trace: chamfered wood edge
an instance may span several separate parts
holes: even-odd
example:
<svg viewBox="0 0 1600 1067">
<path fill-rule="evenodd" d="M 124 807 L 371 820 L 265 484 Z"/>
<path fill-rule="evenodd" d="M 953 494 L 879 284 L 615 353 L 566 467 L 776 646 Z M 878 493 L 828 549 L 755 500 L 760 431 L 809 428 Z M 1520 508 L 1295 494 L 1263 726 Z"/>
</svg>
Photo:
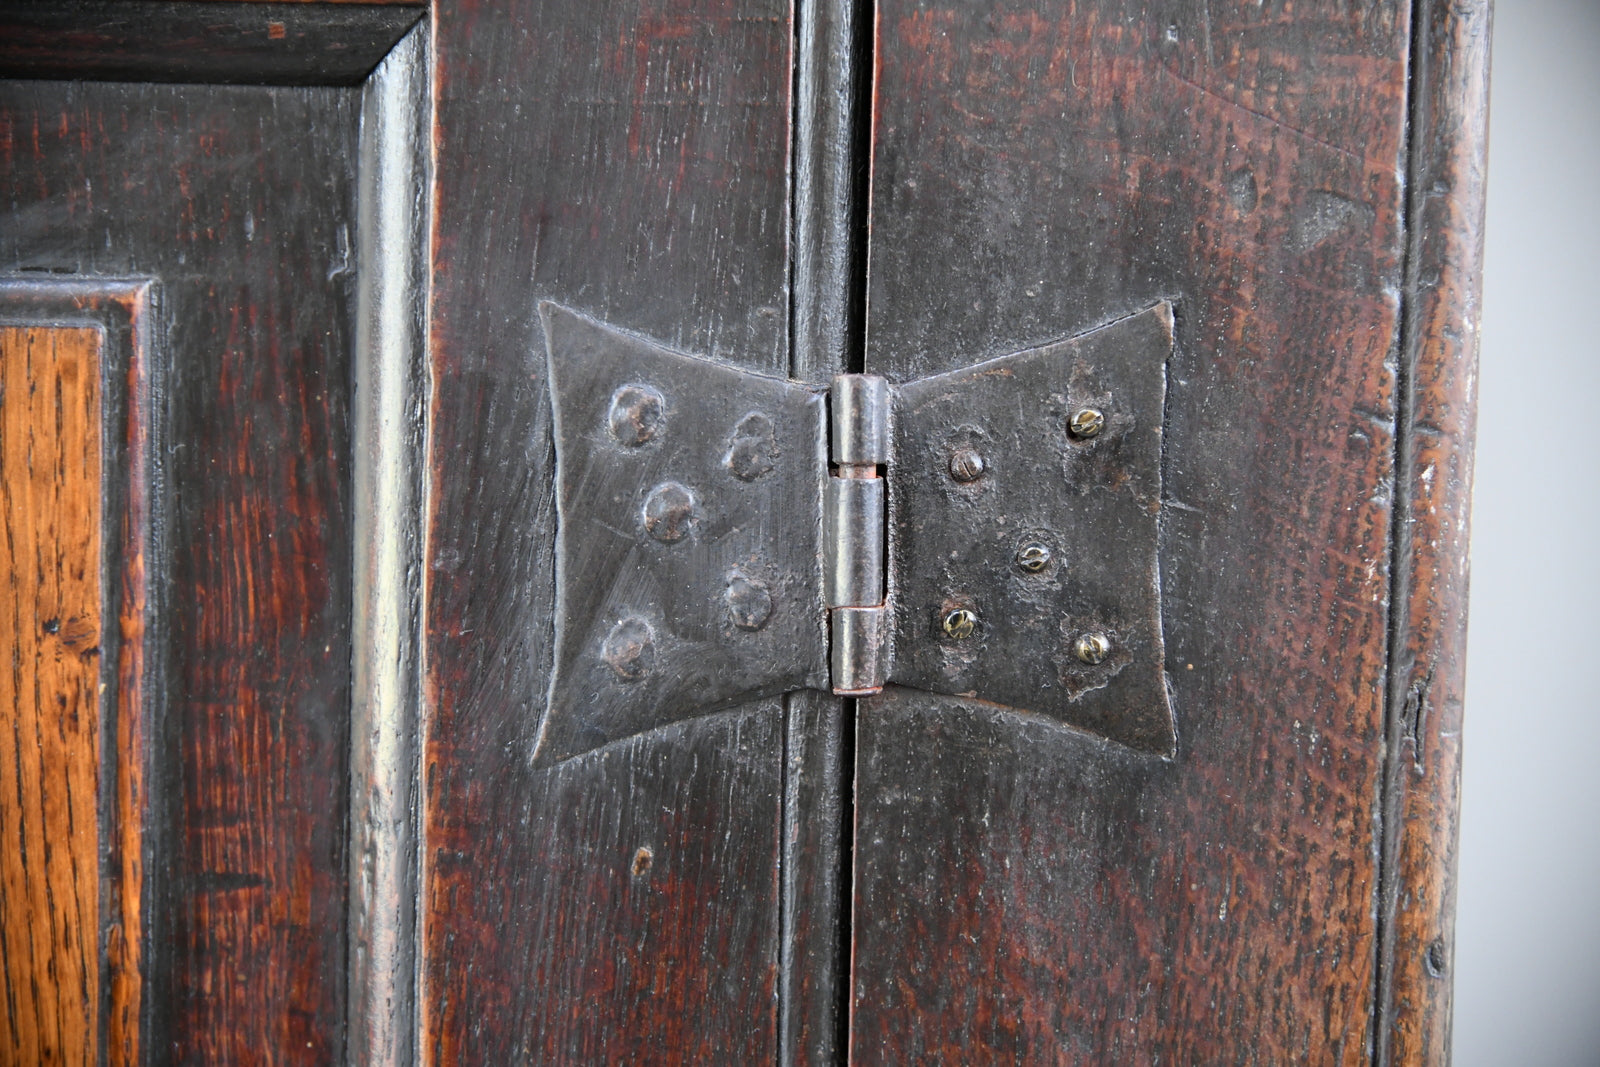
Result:
<svg viewBox="0 0 1600 1067">
<path fill-rule="evenodd" d="M 149 809 L 150 783 L 159 770 L 149 763 L 158 725 L 151 713 L 160 706 L 162 680 L 159 634 L 164 583 L 163 481 L 160 476 L 162 387 L 158 349 L 157 288 L 151 279 L 18 276 L 0 276 L 0 322 L 31 325 L 92 325 L 102 330 L 103 526 L 102 586 L 105 610 L 101 644 L 102 723 L 100 808 L 103 888 L 100 938 L 105 964 L 100 1007 L 101 1045 L 108 1065 L 133 1065 L 142 1062 L 141 1043 L 151 1006 L 143 995 L 147 932 L 157 902 L 144 883 L 148 863 L 157 853 L 160 824 Z"/>
<path fill-rule="evenodd" d="M 1401 343 L 1401 425 L 1397 440 L 1395 537 L 1379 914 L 1378 1002 L 1374 1014 L 1376 1063 L 1447 1063 L 1450 1052 L 1453 937 L 1468 584 L 1468 554 L 1481 288 L 1491 10 L 1490 0 L 1419 0 L 1414 13 L 1405 323 Z"/>
<path fill-rule="evenodd" d="M 423 7 L 397 3 L 261 3 L 248 0 L 220 3 L 203 0 L 0 0 L 0 78 L 266 85 L 359 85 L 423 15 Z"/>
<path fill-rule="evenodd" d="M 375 71 L 363 89 L 357 219 L 358 284 L 354 357 L 352 698 L 349 872 L 349 1063 L 402 1067 L 417 1061 L 418 832 L 422 549 L 427 396 L 425 339 L 431 216 L 431 96 L 427 23 L 417 26 Z"/>
</svg>

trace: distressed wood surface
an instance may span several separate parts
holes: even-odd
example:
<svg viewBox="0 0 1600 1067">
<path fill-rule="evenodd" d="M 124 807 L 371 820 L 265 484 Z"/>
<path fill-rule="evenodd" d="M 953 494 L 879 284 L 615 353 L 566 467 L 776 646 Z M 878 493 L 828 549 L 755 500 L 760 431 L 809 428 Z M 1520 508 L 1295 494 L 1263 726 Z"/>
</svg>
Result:
<svg viewBox="0 0 1600 1067">
<path fill-rule="evenodd" d="M 102 707 L 98 696 L 102 628 L 101 551 L 101 334 L 95 327 L 0 326 L 0 604 L 0 716 L 0 891 L 0 981 L 7 1009 L 0 1013 L 0 1062 L 97 1064 L 101 991 L 100 824 L 99 768 Z"/>
<path fill-rule="evenodd" d="M 1405 392 L 1403 438 L 1398 475 L 1400 515 L 1390 693 L 1389 778 L 1385 799 L 1386 825 L 1382 955 L 1380 1063 L 1448 1063 L 1451 1047 L 1456 851 L 1460 794 L 1461 735 L 1466 659 L 1468 562 L 1483 242 L 1490 30 L 1489 3 L 1432 1 L 1419 5 L 1413 89 L 1407 329 L 1402 351 Z"/>
<path fill-rule="evenodd" d="M 863 702 L 858 737 L 852 1053 L 861 1062 L 1368 1063 L 1373 1054 L 1379 830 L 1395 434 L 1394 354 L 1399 335 L 1409 5 L 1182 4 L 1149 2 L 936 3 L 884 0 L 878 7 L 867 370 L 905 379 L 1049 341 L 1169 298 L 1177 308 L 1178 343 L 1169 372 L 1161 563 L 1163 618 L 1179 748 L 1173 760 L 1148 757 L 1029 718 L 903 691 Z"/>
<path fill-rule="evenodd" d="M 777 700 L 648 733 L 544 770 L 530 769 L 552 657 L 554 484 L 539 301 L 547 299 L 685 351 L 783 375 L 789 369 L 787 277 L 790 5 L 772 0 L 733 0 L 691 7 L 655 0 L 577 4 L 523 0 L 491 6 L 445 3 L 436 8 L 435 248 L 431 325 L 431 471 L 426 575 L 422 1045 L 427 1062 L 762 1062 L 776 1056 L 783 728 Z"/>
<path fill-rule="evenodd" d="M 357 100 L 350 91 L 7 83 L 0 90 L 6 219 L 0 227 L 0 269 L 45 275 L 149 275 L 158 279 L 168 390 L 160 408 L 167 439 L 159 468 L 144 473 L 166 537 L 170 588 L 151 612 L 168 678 L 150 740 L 152 895 L 146 969 L 150 1056 L 160 1062 L 324 1063 L 342 1055 L 345 984 L 345 854 L 351 610 L 348 481 L 349 232 Z"/>
</svg>

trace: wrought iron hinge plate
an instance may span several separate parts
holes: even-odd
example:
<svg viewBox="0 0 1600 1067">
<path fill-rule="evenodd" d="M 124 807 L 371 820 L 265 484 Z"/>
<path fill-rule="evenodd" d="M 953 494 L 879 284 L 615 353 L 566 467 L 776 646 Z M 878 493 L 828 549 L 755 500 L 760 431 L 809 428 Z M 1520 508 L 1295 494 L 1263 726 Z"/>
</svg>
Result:
<svg viewBox="0 0 1600 1067">
<path fill-rule="evenodd" d="M 1165 675 L 1158 569 L 1163 414 L 1173 315 L 1165 303 L 1070 339 L 898 386 L 867 375 L 841 376 L 828 392 L 675 351 L 550 303 L 543 306 L 554 420 L 558 527 L 554 670 L 535 761 L 557 762 L 634 734 L 754 699 L 811 687 L 866 694 L 887 683 L 984 701 L 1080 728 L 1144 752 L 1169 755 L 1175 738 Z"/>
</svg>

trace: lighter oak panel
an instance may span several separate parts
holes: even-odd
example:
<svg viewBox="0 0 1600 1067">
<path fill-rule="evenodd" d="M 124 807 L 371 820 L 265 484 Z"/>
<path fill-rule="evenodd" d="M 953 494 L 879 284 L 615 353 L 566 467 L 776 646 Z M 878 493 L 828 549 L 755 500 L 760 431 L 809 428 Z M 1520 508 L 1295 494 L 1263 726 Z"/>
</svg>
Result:
<svg viewBox="0 0 1600 1067">
<path fill-rule="evenodd" d="M 0 327 L 0 636 L 0 991 L 0 1062 L 11 1064 L 88 1064 L 96 1062 L 102 955 L 100 951 L 99 693 L 102 620 L 101 553 L 101 331 L 92 327 Z"/>
</svg>

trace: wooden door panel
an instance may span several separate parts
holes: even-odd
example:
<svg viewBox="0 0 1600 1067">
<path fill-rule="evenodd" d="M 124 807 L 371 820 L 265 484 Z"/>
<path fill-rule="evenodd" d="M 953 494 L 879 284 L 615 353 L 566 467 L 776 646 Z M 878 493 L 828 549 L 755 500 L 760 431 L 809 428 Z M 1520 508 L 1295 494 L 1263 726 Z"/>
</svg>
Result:
<svg viewBox="0 0 1600 1067">
<path fill-rule="evenodd" d="M 422 1029 L 428 1063 L 684 1059 L 750 1063 L 775 1056 L 780 921 L 778 888 L 784 740 L 782 704 L 776 700 L 650 732 L 549 768 L 531 766 L 552 665 L 555 523 L 552 442 L 539 301 L 550 300 L 678 349 L 780 374 L 789 370 L 787 275 L 790 7 L 760 0 L 689 6 L 645 0 L 583 5 L 523 1 L 474 9 L 441 7 L 437 19 L 430 488 L 426 581 Z M 627 581 L 627 575 L 594 574 L 594 583 Z"/>
<path fill-rule="evenodd" d="M 867 368 L 902 380 L 1046 342 L 1171 299 L 1179 338 L 1169 364 L 1160 563 L 1168 677 L 1180 740 L 1170 762 L 996 710 L 899 692 L 864 702 L 859 718 L 852 1052 L 861 1062 L 944 1062 L 977 1056 L 1029 1062 L 1364 1063 L 1373 1053 L 1384 730 L 1401 276 L 1409 6 L 1279 6 L 1127 3 L 923 4 L 886 0 L 878 5 Z"/>
<path fill-rule="evenodd" d="M 147 615 L 152 561 L 159 553 L 152 523 L 150 465 L 157 435 L 150 403 L 154 388 L 152 286 L 147 281 L 34 279 L 0 279 L 0 444 L 6 533 L 0 567 L 10 593 L 4 618 L 6 676 L 0 702 L 9 718 L 0 732 L 1 804 L 6 889 L 0 895 L 0 940 L 8 1009 L 0 1056 L 5 1062 L 139 1062 L 148 924 L 147 868 L 151 657 Z"/>
<path fill-rule="evenodd" d="M 101 638 L 101 334 L 94 326 L 0 326 L 0 503 L 6 518 L 0 565 L 7 607 L 0 624 L 0 697 L 0 836 L 21 846 L 0 856 L 0 979 L 9 1009 L 0 1015 L 0 1058 L 8 1062 L 92 1063 L 98 1059 L 101 974 L 100 930 L 99 657 Z"/>
<path fill-rule="evenodd" d="M 0 268 L 42 276 L 144 276 L 160 289 L 153 316 L 166 390 L 152 401 L 165 441 L 134 491 L 150 493 L 162 549 L 148 563 L 158 575 L 148 612 L 154 661 L 148 822 L 152 883 L 147 908 L 147 1047 L 156 1060 L 231 1062 L 325 1062 L 340 1055 L 344 1023 L 346 782 L 350 693 L 350 554 L 347 427 L 355 96 L 348 90 L 221 89 L 10 82 L 0 88 L 0 142 L 5 143 L 7 222 L 0 230 Z"/>
</svg>

